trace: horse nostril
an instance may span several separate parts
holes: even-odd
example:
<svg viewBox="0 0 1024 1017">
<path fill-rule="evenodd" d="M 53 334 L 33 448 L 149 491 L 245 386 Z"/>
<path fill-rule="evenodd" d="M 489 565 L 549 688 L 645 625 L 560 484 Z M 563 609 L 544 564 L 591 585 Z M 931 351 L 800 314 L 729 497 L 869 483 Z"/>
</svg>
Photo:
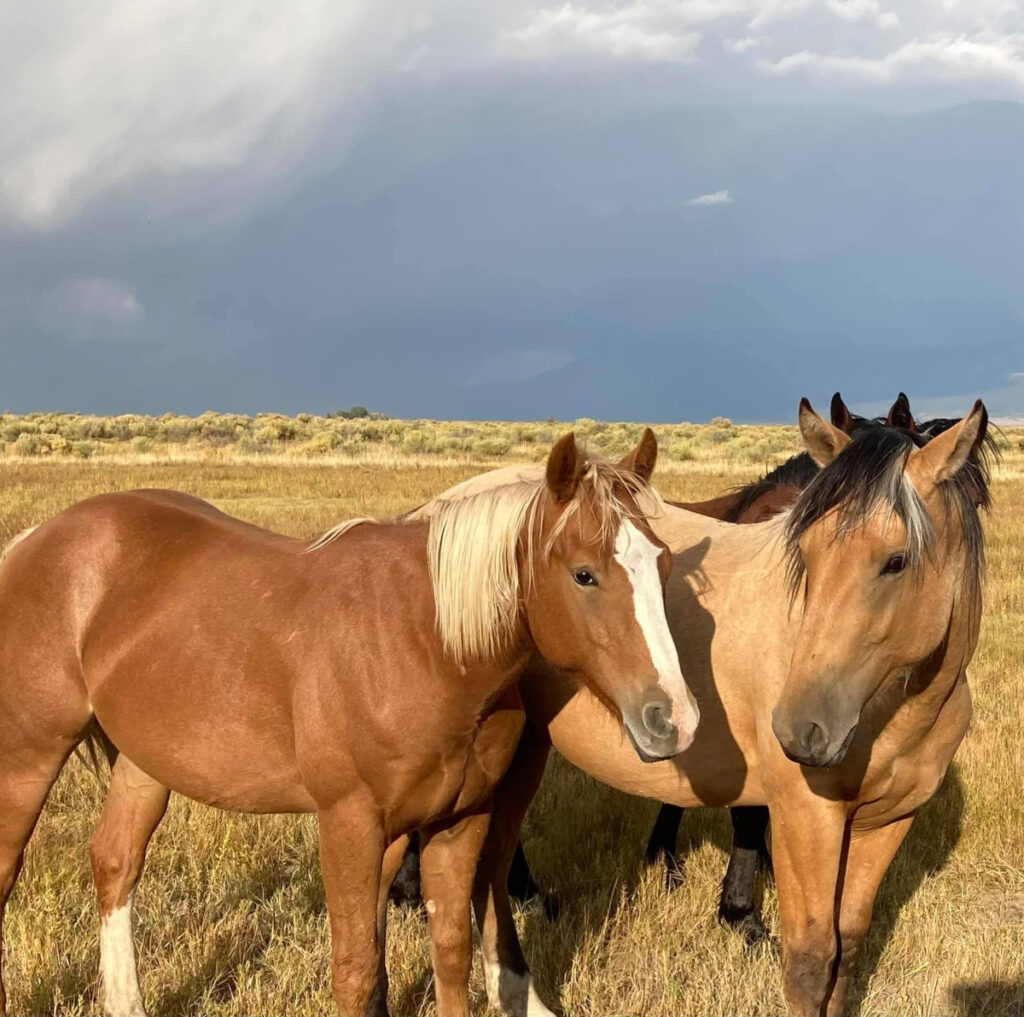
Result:
<svg viewBox="0 0 1024 1017">
<path fill-rule="evenodd" d="M 642 719 L 645 727 L 651 736 L 660 740 L 668 737 L 676 731 L 670 719 L 670 710 L 666 704 L 658 703 L 647 703 L 642 710 Z"/>
<path fill-rule="evenodd" d="M 829 744 L 829 738 L 825 729 L 816 722 L 811 721 L 804 725 L 798 736 L 799 743 L 808 757 L 816 757 L 823 753 Z"/>
</svg>

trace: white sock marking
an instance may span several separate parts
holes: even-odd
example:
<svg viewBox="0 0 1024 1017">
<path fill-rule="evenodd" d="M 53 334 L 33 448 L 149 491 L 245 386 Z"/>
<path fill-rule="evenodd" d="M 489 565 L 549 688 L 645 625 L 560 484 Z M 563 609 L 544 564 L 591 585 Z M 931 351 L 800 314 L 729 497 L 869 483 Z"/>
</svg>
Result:
<svg viewBox="0 0 1024 1017">
<path fill-rule="evenodd" d="M 635 616 L 646 641 L 658 678 L 658 683 L 668 696 L 672 704 L 671 720 L 679 727 L 681 743 L 689 744 L 696 729 L 699 717 L 697 705 L 683 678 L 676 649 L 665 614 L 663 593 L 658 566 L 659 549 L 629 519 L 623 519 L 615 539 L 614 558 L 625 570 L 633 588 Z"/>
<path fill-rule="evenodd" d="M 485 957 L 484 962 L 485 979 L 488 1001 L 492 1007 L 499 1008 L 512 1017 L 555 1017 L 535 992 L 530 973 L 518 974 Z"/>
<path fill-rule="evenodd" d="M 100 930 L 100 971 L 104 1011 L 107 1017 L 145 1017 L 145 1010 L 138 982 L 132 922 L 132 897 L 126 903 L 101 919 Z"/>
</svg>

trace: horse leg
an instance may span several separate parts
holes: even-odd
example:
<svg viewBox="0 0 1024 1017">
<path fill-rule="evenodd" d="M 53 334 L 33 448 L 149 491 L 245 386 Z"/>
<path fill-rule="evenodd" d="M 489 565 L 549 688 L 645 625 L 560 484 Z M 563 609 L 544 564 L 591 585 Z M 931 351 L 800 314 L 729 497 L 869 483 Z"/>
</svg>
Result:
<svg viewBox="0 0 1024 1017">
<path fill-rule="evenodd" d="M 355 1017 L 369 1013 L 371 1004 L 379 1006 L 380 1000 L 374 1000 L 384 956 L 378 934 L 379 893 L 385 852 L 384 832 L 376 809 L 368 804 L 355 805 L 349 798 L 318 811 L 320 857 L 331 930 L 332 952 L 332 988 L 337 1009 L 341 1017 Z"/>
<path fill-rule="evenodd" d="M 397 874 L 390 889 L 390 900 L 397 905 L 405 905 L 422 906 L 422 898 L 420 880 L 420 831 L 413 831 L 407 838 L 408 847 Z"/>
<path fill-rule="evenodd" d="M 403 835 L 392 842 L 384 852 L 377 905 L 377 932 L 380 954 L 376 986 L 368 1008 L 368 1014 L 372 1017 L 388 1017 L 387 1001 L 388 989 L 388 979 L 386 967 L 386 938 L 387 908 L 396 874 L 402 867 L 410 846 L 411 835 Z"/>
<path fill-rule="evenodd" d="M 767 938 L 767 932 L 756 909 L 755 888 L 757 871 L 767 856 L 765 836 L 769 820 L 768 809 L 762 806 L 730 808 L 733 831 L 733 846 L 722 888 L 718 912 L 719 920 L 742 933 L 748 945 L 753 946 Z"/>
<path fill-rule="evenodd" d="M 834 986 L 827 1010 L 828 1017 L 841 1017 L 846 1011 L 848 993 L 870 924 L 878 888 L 892 860 L 908 831 L 914 818 L 910 815 L 880 828 L 851 832 L 841 892 L 839 919 L 839 963 Z"/>
<path fill-rule="evenodd" d="M 847 813 L 843 804 L 806 794 L 796 793 L 782 802 L 772 802 L 773 857 L 781 923 L 784 994 L 791 1017 L 821 1017 L 832 989 L 837 951 L 836 930 L 836 895 L 847 830 Z"/>
<path fill-rule="evenodd" d="M 90 842 L 90 855 L 100 914 L 100 977 L 104 1013 L 110 1017 L 142 1017 L 146 1014 L 138 981 L 132 919 L 132 904 L 134 891 L 141 876 L 147 848 L 152 835 L 164 815 L 170 792 L 143 772 L 121 754 L 112 767 L 110 786 L 102 814 Z"/>
<path fill-rule="evenodd" d="M 490 813 L 468 815 L 452 824 L 438 826 L 425 830 L 421 854 L 421 877 L 425 906 L 429 917 L 437 1012 L 442 1017 L 469 1017 L 469 982 L 472 954 L 471 897 L 478 860 L 487 835 Z"/>
<path fill-rule="evenodd" d="M 50 790 L 78 739 L 58 739 L 50 743 L 25 745 L 11 725 L 4 722 L 0 737 L 0 757 L 2 764 L 0 775 L 0 971 L 2 964 L 3 921 L 7 902 L 22 868 L 24 852 Z M 0 1015 L 6 1014 L 6 993 L 0 976 Z"/>
<path fill-rule="evenodd" d="M 645 859 L 648 864 L 654 864 L 662 856 L 666 871 L 666 884 L 668 889 L 673 889 L 682 883 L 682 870 L 676 854 L 678 834 L 685 808 L 675 805 L 663 804 L 658 814 L 645 853 Z"/>
<path fill-rule="evenodd" d="M 515 927 L 508 890 L 508 871 L 517 846 L 523 819 L 543 776 L 550 747 L 548 736 L 527 721 L 511 765 L 496 789 L 490 826 L 478 866 L 473 893 L 473 902 L 480 933 L 488 998 L 492 1007 L 499 1008 L 516 1017 L 551 1017 L 551 1013 L 536 994 Z"/>
<path fill-rule="evenodd" d="M 552 920 L 557 919 L 560 904 L 555 896 L 542 891 L 532 876 L 521 842 L 516 845 L 509 870 L 508 881 L 508 890 L 510 898 L 524 905 L 535 899 L 539 900 L 547 917 Z M 414 831 L 410 836 L 408 849 L 392 886 L 390 900 L 399 905 L 408 904 L 422 906 L 420 879 L 420 840 L 418 831 Z"/>
<path fill-rule="evenodd" d="M 508 890 L 510 898 L 524 905 L 535 899 L 539 900 L 547 917 L 552 920 L 558 917 L 559 905 L 557 898 L 542 891 L 532 876 L 521 841 L 516 844 L 514 855 L 510 864 L 508 878 Z"/>
</svg>

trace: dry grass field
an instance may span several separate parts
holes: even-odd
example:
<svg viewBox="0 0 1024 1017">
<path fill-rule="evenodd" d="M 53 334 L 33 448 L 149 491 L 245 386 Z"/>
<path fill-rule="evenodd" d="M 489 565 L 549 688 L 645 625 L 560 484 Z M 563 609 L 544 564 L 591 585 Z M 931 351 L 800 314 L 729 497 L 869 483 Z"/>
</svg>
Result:
<svg viewBox="0 0 1024 1017">
<path fill-rule="evenodd" d="M 882 887 L 859 994 L 862 1014 L 998 1016 L 1024 1011 L 1024 431 L 1007 432 L 987 530 L 989 569 L 982 640 L 972 667 L 976 719 L 941 793 L 923 811 Z M 257 524 L 308 537 L 351 515 L 397 513 L 498 462 L 537 460 L 568 424 L 507 425 L 306 418 L 160 418 L 91 418 L 52 414 L 28 418 L 0 417 L 0 537 L 16 532 L 93 493 L 151 485 L 189 491 Z M 560 894 L 564 909 L 556 924 L 529 910 L 521 916 L 524 945 L 543 995 L 571 1014 L 724 1015 L 782 1013 L 778 956 L 768 945 L 747 953 L 737 936 L 717 926 L 715 909 L 729 841 L 724 812 L 694 811 L 684 821 L 685 884 L 670 894 L 641 858 L 657 805 L 609 791 L 555 759 L 528 820 L 525 845 L 540 881 Z M 311 817 L 236 817 L 173 797 L 168 816 L 155 836 L 136 906 L 142 986 L 152 1014 L 330 1014 L 327 922 Z M 29 849 L 6 923 L 5 968 L 12 1013 L 96 1014 L 97 927 L 86 846 L 104 795 L 104 784 L 73 760 L 55 788 Z M 739 428 L 723 422 L 658 427 L 665 455 L 655 480 L 670 498 L 704 498 L 751 478 L 797 449 L 795 428 Z M 426 926 L 419 914 L 392 910 L 389 948 L 394 1013 L 433 1014 Z M 638 427 L 582 421 L 575 427 L 594 446 L 621 453 L 634 438 Z M 476 1013 L 488 1010 L 478 963 L 473 980 Z M 776 916 L 770 886 L 764 899 L 769 924 Z"/>
</svg>

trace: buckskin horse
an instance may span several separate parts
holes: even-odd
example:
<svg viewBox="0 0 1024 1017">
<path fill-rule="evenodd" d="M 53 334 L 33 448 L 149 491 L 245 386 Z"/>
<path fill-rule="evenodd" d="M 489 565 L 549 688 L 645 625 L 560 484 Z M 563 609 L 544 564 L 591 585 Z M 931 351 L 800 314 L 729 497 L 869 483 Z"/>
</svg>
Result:
<svg viewBox="0 0 1024 1017">
<path fill-rule="evenodd" d="M 693 739 L 698 716 L 667 627 L 662 590 L 672 559 L 639 510 L 657 449 L 650 431 L 618 467 L 581 456 L 571 434 L 554 445 L 542 479 L 513 484 L 441 507 L 428 523 L 350 520 L 311 545 L 243 523 L 192 497 L 162 490 L 112 494 L 85 500 L 11 542 L 0 565 L 0 905 L 5 905 L 46 795 L 69 755 L 85 739 L 104 748 L 112 768 L 109 793 L 90 848 L 99 906 L 102 999 L 108 1015 L 143 1014 L 132 931 L 132 896 L 150 839 L 174 790 L 202 802 L 244 812 L 316 812 L 332 943 L 332 987 L 340 1014 L 386 1013 L 387 977 L 383 962 L 387 890 L 411 830 L 421 830 L 438 1011 L 467 1015 L 471 952 L 470 893 L 478 855 L 489 825 L 492 791 L 512 756 L 524 721 L 516 680 L 537 654 L 586 684 L 624 723 L 639 759 L 663 759 L 685 749 Z M 542 1007 L 527 984 L 521 988 L 536 1010 Z"/>
<path fill-rule="evenodd" d="M 733 526 L 667 507 L 653 529 L 674 550 L 675 566 L 666 594 L 667 615 L 685 673 L 701 710 L 701 727 L 690 751 L 672 760 L 640 767 L 615 719 L 593 695 L 558 680 L 547 668 L 531 667 L 520 686 L 528 718 L 514 761 L 497 791 L 494 813 L 473 895 L 487 964 L 508 973 L 490 995 L 512 1012 L 529 1012 L 519 987 L 530 982 L 509 906 L 506 875 L 527 805 L 539 784 L 550 745 L 586 773 L 617 789 L 678 805 L 769 805 L 780 919 L 784 992 L 790 1014 L 802 1017 L 844 1014 L 850 980 L 867 933 L 877 889 L 917 810 L 936 792 L 971 719 L 967 671 L 978 638 L 984 553 L 979 508 L 987 506 L 986 412 L 980 400 L 966 417 L 931 441 L 901 428 L 869 428 L 850 437 L 817 415 L 804 400 L 799 421 L 807 449 L 822 468 L 787 514 L 761 525 Z"/>
<path fill-rule="evenodd" d="M 741 932 L 750 946 L 762 940 L 768 935 L 755 905 L 757 869 L 769 863 L 766 835 L 769 821 L 768 809 L 762 805 L 730 808 L 733 837 L 732 847 L 719 898 L 718 913 L 721 922 Z M 741 486 L 717 498 L 702 502 L 667 502 L 672 505 L 729 522 L 748 524 L 767 521 L 791 507 L 818 472 L 819 466 L 805 450 L 791 457 L 756 481 Z M 919 426 L 915 421 L 906 393 L 900 392 L 885 417 L 867 418 L 852 413 L 837 390 L 832 397 L 830 411 L 832 424 L 850 436 L 867 427 L 886 425 L 924 433 L 928 438 L 951 426 L 956 420 L 944 421 L 945 426 L 936 430 L 934 421 Z M 659 811 L 645 853 L 648 863 L 663 862 L 668 886 L 672 888 L 681 882 L 682 870 L 675 850 L 684 808 L 665 804 Z M 536 886 L 520 848 L 512 863 L 513 887 Z"/>
</svg>

